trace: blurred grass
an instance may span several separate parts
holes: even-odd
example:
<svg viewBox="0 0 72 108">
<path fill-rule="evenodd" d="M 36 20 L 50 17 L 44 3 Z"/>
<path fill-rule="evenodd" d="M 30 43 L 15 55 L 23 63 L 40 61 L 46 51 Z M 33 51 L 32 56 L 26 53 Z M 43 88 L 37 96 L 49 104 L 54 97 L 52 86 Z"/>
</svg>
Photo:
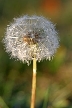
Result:
<svg viewBox="0 0 72 108">
<path fill-rule="evenodd" d="M 0 108 L 8 108 L 8 107 L 2 98 L 0 96 Z"/>
<path fill-rule="evenodd" d="M 72 0 L 47 0 L 0 0 L 0 107 L 3 108 L 29 108 L 30 104 L 31 90 L 32 70 L 32 62 L 30 66 L 27 66 L 27 65 L 14 60 L 15 59 L 10 59 L 10 56 L 5 52 L 4 47 L 2 41 L 3 37 L 5 34 L 5 30 L 7 25 L 12 21 L 14 17 L 18 17 L 22 15 L 28 14 L 30 15 L 34 14 L 38 15 L 42 15 L 45 17 L 50 19 L 51 17 L 51 21 L 55 23 L 56 24 L 56 28 L 58 31 L 58 32 L 60 39 L 60 47 L 55 55 L 54 59 L 50 61 L 45 61 L 45 60 L 39 63 L 37 63 L 37 82 L 36 107 L 39 108 L 72 108 Z"/>
</svg>

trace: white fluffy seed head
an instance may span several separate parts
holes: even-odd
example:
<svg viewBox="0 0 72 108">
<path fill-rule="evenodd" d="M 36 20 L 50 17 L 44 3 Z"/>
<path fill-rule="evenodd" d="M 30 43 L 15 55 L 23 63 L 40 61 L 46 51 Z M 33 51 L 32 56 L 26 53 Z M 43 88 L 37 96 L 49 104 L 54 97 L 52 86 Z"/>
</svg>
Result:
<svg viewBox="0 0 72 108">
<path fill-rule="evenodd" d="M 7 28 L 5 36 L 3 40 L 4 44 L 5 44 L 6 50 L 9 54 L 10 52 L 11 57 L 21 60 L 23 62 L 25 62 L 29 64 L 31 60 L 33 60 L 34 56 L 37 60 L 38 61 L 40 61 L 44 59 L 48 59 L 50 60 L 53 56 L 59 46 L 59 40 L 57 36 L 57 31 L 56 33 L 55 27 L 52 23 L 52 22 L 48 20 L 41 16 L 42 17 L 38 16 L 29 16 L 25 15 L 27 16 L 23 16 L 19 18 L 14 19 L 14 22 L 7 26 Z"/>
</svg>

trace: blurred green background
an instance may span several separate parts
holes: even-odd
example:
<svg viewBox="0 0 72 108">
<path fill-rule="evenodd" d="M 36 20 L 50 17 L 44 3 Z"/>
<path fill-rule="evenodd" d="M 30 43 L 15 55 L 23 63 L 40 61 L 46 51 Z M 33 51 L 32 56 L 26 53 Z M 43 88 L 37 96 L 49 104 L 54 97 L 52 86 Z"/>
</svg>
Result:
<svg viewBox="0 0 72 108">
<path fill-rule="evenodd" d="M 22 15 L 27 15 L 25 14 L 32 15 L 36 15 L 43 16 L 50 19 L 50 20 L 56 24 L 56 28 L 58 32 L 60 39 L 60 47 L 55 55 L 54 59 L 50 61 L 47 61 L 45 60 L 39 63 L 37 63 L 37 80 L 36 99 L 36 108 L 72 108 L 72 0 L 0 0 L 0 108 L 30 108 L 31 89 L 32 79 L 32 62 L 30 66 L 27 66 L 27 64 L 20 63 L 20 62 L 13 59 L 10 59 L 10 56 L 5 52 L 4 47 L 2 41 L 3 37 L 4 37 L 7 25 L 15 18 L 19 17 Z"/>
</svg>

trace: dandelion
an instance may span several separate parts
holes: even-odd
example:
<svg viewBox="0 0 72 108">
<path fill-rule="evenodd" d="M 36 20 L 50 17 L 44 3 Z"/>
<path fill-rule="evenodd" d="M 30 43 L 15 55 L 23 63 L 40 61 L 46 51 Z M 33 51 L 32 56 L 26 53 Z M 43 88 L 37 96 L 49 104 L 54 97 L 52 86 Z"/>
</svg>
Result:
<svg viewBox="0 0 72 108">
<path fill-rule="evenodd" d="M 59 40 L 57 35 L 58 35 L 55 29 L 55 27 L 52 22 L 48 20 L 41 16 L 42 17 L 38 16 L 29 16 L 25 15 L 27 16 L 23 16 L 19 18 L 14 19 L 14 22 L 7 26 L 7 28 L 4 39 L 3 40 L 3 41 L 5 45 L 6 51 L 10 54 L 12 58 L 16 58 L 18 60 L 22 61 L 23 63 L 27 63 L 29 65 L 32 60 L 33 60 L 33 75 L 32 90 L 31 107 L 32 108 L 34 108 L 35 98 L 36 81 L 36 61 L 40 62 L 41 60 L 46 59 L 50 60 L 54 55 L 54 54 L 59 46 Z"/>
</svg>

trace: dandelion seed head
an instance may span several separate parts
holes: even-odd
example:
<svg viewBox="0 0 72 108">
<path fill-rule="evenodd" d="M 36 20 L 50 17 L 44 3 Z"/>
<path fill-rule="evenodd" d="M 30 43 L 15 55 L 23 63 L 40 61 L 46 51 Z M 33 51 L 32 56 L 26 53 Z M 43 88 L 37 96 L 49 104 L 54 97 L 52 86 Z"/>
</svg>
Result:
<svg viewBox="0 0 72 108">
<path fill-rule="evenodd" d="M 15 58 L 21 60 L 23 62 L 25 62 L 29 64 L 31 60 L 33 60 L 34 56 L 37 60 L 38 61 L 42 61 L 40 60 L 47 59 L 45 60 L 49 59 L 50 60 L 54 55 L 54 54 L 59 46 L 59 40 L 57 34 L 58 36 L 58 34 L 55 29 L 55 27 L 52 23 L 52 22 L 48 20 L 41 16 L 42 17 L 38 16 L 29 16 L 25 15 L 27 16 L 23 16 L 19 18 L 14 19 L 14 22 L 7 26 L 7 28 L 4 39 L 3 38 L 4 45 L 5 43 L 6 51 L 12 56 L 10 57 Z"/>
</svg>

